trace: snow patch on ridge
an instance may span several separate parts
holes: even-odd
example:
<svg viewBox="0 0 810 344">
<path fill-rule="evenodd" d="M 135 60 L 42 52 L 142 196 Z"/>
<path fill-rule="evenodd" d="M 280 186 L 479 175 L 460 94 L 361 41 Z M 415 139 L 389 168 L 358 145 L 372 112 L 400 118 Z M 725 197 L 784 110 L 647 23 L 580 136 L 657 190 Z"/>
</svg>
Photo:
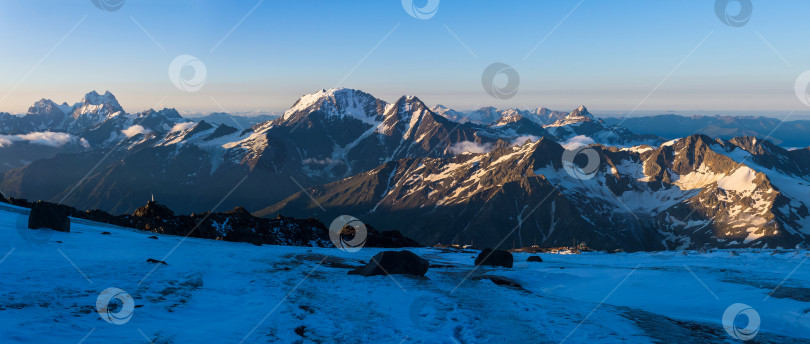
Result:
<svg viewBox="0 0 810 344">
<path fill-rule="evenodd" d="M 741 166 L 731 175 L 718 181 L 718 187 L 722 189 L 740 192 L 747 192 L 754 191 L 756 188 L 754 181 L 757 172 L 745 166 Z"/>
</svg>

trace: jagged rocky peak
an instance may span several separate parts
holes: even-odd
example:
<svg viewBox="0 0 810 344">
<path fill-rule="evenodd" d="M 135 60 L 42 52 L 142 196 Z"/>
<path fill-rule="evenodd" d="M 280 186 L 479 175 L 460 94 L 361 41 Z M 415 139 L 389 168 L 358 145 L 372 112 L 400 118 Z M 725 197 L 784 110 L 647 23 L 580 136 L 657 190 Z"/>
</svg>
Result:
<svg viewBox="0 0 810 344">
<path fill-rule="evenodd" d="M 385 135 L 391 135 L 395 133 L 403 133 L 403 138 L 411 138 L 423 123 L 422 119 L 433 112 L 418 98 L 411 95 L 407 95 L 401 97 L 395 102 L 389 106 L 384 114 L 384 118 L 382 124 L 378 126 L 377 131 Z"/>
<path fill-rule="evenodd" d="M 81 103 L 84 105 L 108 105 L 114 107 L 120 108 L 120 105 L 115 96 L 111 92 L 107 91 L 102 95 L 94 90 L 86 94 L 83 99 Z"/>
<path fill-rule="evenodd" d="M 751 136 L 745 136 L 743 137 L 738 137 L 732 138 L 729 142 L 742 149 L 754 155 L 763 155 L 775 153 L 781 154 L 785 152 L 785 150 L 769 141 Z"/>
<path fill-rule="evenodd" d="M 79 121 L 88 125 L 87 121 L 96 122 L 106 117 L 119 113 L 125 113 L 113 94 L 107 91 L 102 95 L 95 91 L 91 91 L 85 95 L 81 102 L 74 105 L 72 115 L 75 119 L 79 119 L 81 117 L 90 117 L 93 118 Z"/>
<path fill-rule="evenodd" d="M 70 107 L 65 103 L 58 105 L 54 102 L 52 100 L 43 98 L 33 104 L 28 110 L 28 114 L 38 115 L 53 114 L 62 114 L 66 112 Z"/>
<path fill-rule="evenodd" d="M 439 114 L 443 114 L 442 113 L 451 111 L 455 112 L 456 111 L 442 104 L 437 104 L 431 108 L 431 110 Z"/>
<path fill-rule="evenodd" d="M 137 117 L 159 117 L 177 119 L 182 119 L 182 117 L 176 109 L 172 108 L 164 108 L 160 110 L 150 109 L 137 114 Z"/>
<path fill-rule="evenodd" d="M 589 121 L 593 121 L 594 119 L 593 115 L 592 115 L 584 105 L 583 105 L 572 111 L 567 117 L 566 115 L 566 119 L 570 120 Z"/>
<path fill-rule="evenodd" d="M 564 117 L 557 120 L 549 126 L 562 126 L 580 123 L 587 122 L 593 122 L 597 120 L 593 116 L 588 110 L 585 106 L 581 106 L 576 109 Z"/>
<path fill-rule="evenodd" d="M 430 111 L 429 107 L 421 101 L 418 97 L 411 95 L 406 95 L 399 98 L 394 104 L 397 111 L 404 112 L 413 112 L 411 113 Z"/>
</svg>

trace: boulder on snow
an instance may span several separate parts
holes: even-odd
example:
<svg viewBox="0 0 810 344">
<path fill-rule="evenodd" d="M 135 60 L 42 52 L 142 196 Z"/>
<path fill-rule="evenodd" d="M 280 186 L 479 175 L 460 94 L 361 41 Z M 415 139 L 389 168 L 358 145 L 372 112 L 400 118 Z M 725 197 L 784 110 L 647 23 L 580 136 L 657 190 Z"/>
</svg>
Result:
<svg viewBox="0 0 810 344">
<path fill-rule="evenodd" d="M 366 265 L 355 269 L 349 272 L 349 274 L 367 276 L 398 274 L 406 274 L 419 276 L 423 276 L 428 270 L 429 266 L 429 262 L 425 259 L 409 251 L 406 250 L 402 251 L 387 251 L 381 252 L 372 257 Z"/>
<path fill-rule="evenodd" d="M 41 201 L 32 204 L 28 220 L 28 228 L 33 229 L 42 229 L 40 228 L 50 229 L 63 232 L 70 232 L 70 221 L 68 217 L 70 213 L 69 207 L 57 204 Z"/>
<path fill-rule="evenodd" d="M 535 255 L 533 256 L 529 256 L 527 260 L 527 262 L 543 262 L 542 258 L 539 256 Z"/>
<path fill-rule="evenodd" d="M 480 265 L 499 266 L 503 267 L 512 268 L 513 266 L 513 257 L 511 253 L 504 250 L 499 250 L 485 249 L 475 258 L 475 265 Z"/>
</svg>

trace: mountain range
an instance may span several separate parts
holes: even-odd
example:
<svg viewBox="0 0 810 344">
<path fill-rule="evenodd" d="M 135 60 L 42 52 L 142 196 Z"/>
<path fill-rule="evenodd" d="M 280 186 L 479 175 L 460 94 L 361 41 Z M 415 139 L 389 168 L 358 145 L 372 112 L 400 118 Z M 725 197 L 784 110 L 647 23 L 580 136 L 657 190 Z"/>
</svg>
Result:
<svg viewBox="0 0 810 344">
<path fill-rule="evenodd" d="M 727 139 L 745 136 L 765 138 L 783 147 L 793 148 L 810 146 L 810 120 L 791 120 L 789 115 L 782 120 L 777 118 L 757 116 L 686 116 L 670 114 L 623 118 L 603 118 L 604 122 L 613 125 L 619 125 L 633 131 L 653 134 L 669 139 L 673 139 L 696 134 L 703 134 L 713 137 Z"/>
<path fill-rule="evenodd" d="M 541 108 L 530 110 L 485 108 L 468 112 L 427 105 L 414 96 L 403 96 L 391 103 L 354 89 L 329 89 L 302 96 L 282 116 L 241 128 L 221 113 L 216 121 L 184 119 L 175 109 L 149 110 L 134 114 L 125 113 L 112 94 L 91 92 L 73 106 L 40 99 L 24 116 L 0 115 L 0 150 L 10 150 L 24 158 L 23 147 L 38 144 L 20 139 L 4 145 L 3 137 L 64 136 L 67 143 L 24 161 L 15 161 L 1 178 L 0 189 L 9 196 L 56 201 L 82 209 L 96 208 L 115 213 L 131 213 L 152 196 L 176 211 L 187 213 L 242 206 L 260 216 L 315 217 L 326 223 L 346 213 L 385 230 L 398 230 L 424 244 L 471 243 L 485 247 L 564 246 L 578 240 L 598 249 L 653 250 L 711 247 L 792 247 L 806 243 L 809 235 L 810 149 L 787 150 L 765 140 L 748 137 L 722 139 L 693 133 L 672 140 L 642 131 L 637 132 L 593 116 L 584 106 L 567 113 Z"/>
</svg>

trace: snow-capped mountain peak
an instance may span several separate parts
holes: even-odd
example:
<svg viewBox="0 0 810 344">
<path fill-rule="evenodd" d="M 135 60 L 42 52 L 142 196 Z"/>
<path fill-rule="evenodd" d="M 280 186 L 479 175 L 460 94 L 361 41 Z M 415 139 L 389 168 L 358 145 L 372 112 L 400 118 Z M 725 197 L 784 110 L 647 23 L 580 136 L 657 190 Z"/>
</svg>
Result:
<svg viewBox="0 0 810 344">
<path fill-rule="evenodd" d="M 113 94 L 108 91 L 101 95 L 95 91 L 91 91 L 85 95 L 81 102 L 74 105 L 73 115 L 74 119 L 80 116 L 90 114 L 95 116 L 93 117 L 104 116 L 110 116 L 123 111 L 123 109 Z"/>
<path fill-rule="evenodd" d="M 359 90 L 343 88 L 338 88 L 334 89 L 323 89 L 315 93 L 305 95 L 298 99 L 294 105 L 284 113 L 280 120 L 283 123 L 289 123 L 296 122 L 314 112 L 322 112 L 328 117 L 349 117 L 358 119 L 364 122 L 376 122 L 385 105 L 384 101 L 380 100 L 369 94 Z"/>
<path fill-rule="evenodd" d="M 120 108 L 120 105 L 115 96 L 111 92 L 107 91 L 102 95 L 94 90 L 86 94 L 82 100 L 80 104 L 87 105 L 104 105 L 104 104 Z"/>
<path fill-rule="evenodd" d="M 547 126 L 554 127 L 563 126 L 580 123 L 587 122 L 591 122 L 596 121 L 594 117 L 587 109 L 584 105 L 579 107 L 563 118 L 559 119 L 553 123 Z"/>
</svg>

